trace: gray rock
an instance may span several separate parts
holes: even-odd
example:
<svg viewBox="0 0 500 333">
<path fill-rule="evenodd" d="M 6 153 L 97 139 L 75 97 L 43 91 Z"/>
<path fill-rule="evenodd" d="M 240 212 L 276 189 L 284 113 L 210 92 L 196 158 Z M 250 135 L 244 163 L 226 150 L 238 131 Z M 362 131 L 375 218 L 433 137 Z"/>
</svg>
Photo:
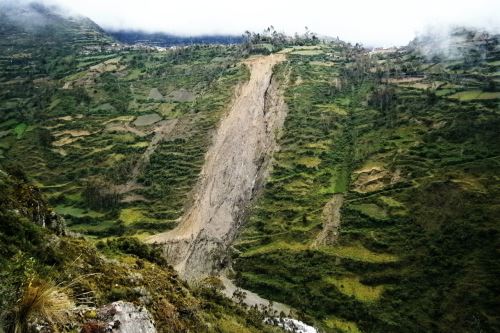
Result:
<svg viewBox="0 0 500 333">
<path fill-rule="evenodd" d="M 106 306 L 100 311 L 105 312 L 109 319 L 107 319 L 108 327 L 113 333 L 157 333 L 152 316 L 146 308 L 134 305 L 133 303 L 121 301 L 118 301 Z"/>
</svg>

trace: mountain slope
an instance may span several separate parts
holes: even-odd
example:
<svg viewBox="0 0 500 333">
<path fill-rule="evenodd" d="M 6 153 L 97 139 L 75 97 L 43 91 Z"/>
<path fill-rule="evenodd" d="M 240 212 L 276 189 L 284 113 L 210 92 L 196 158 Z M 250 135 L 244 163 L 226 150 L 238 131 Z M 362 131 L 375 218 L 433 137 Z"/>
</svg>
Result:
<svg viewBox="0 0 500 333">
<path fill-rule="evenodd" d="M 126 235 L 144 239 L 164 231 L 169 237 L 198 224 L 188 236 L 221 252 L 215 256 L 194 245 L 183 269 L 186 276 L 222 269 L 235 284 L 255 293 L 249 297 L 279 302 L 296 310 L 298 318 L 325 332 L 494 332 L 499 330 L 498 238 L 500 141 L 499 36 L 459 28 L 449 36 L 423 36 L 405 48 L 371 51 L 339 41 L 321 43 L 316 39 L 287 38 L 278 34 L 252 34 L 243 46 L 197 45 L 163 51 L 141 46 L 131 48 L 116 44 L 88 19 L 65 17 L 52 8 L 28 5 L 2 12 L 1 26 L 0 99 L 0 165 L 10 173 L 2 174 L 1 265 L 9 302 L 2 303 L 6 316 L 26 286 L 26 267 L 39 279 L 54 284 L 82 277 L 73 294 L 93 293 L 92 306 L 98 309 L 116 299 L 145 305 L 163 331 L 253 332 L 274 330 L 262 323 L 272 305 L 263 313 L 236 305 L 220 295 L 221 281 L 214 277 L 202 280 L 200 289 L 183 284 L 169 265 L 178 263 L 156 249 Z M 256 169 L 270 158 L 255 147 L 276 147 L 265 142 L 278 133 L 263 133 L 261 118 L 269 116 L 269 96 L 279 84 L 288 110 L 268 174 Z M 257 81 L 247 65 L 249 53 L 269 53 L 279 50 L 281 54 L 259 59 L 281 59 L 274 67 L 267 63 Z M 66 219 L 68 233 L 75 232 L 88 239 L 66 237 L 59 226 L 52 232 L 34 224 L 61 226 L 51 207 Z M 238 208 L 236 216 L 221 219 L 216 210 L 225 205 Z M 245 84 L 256 84 L 245 99 L 233 99 Z M 244 305 L 244 292 L 236 289 L 234 300 Z M 262 173 L 267 176 L 254 187 L 253 178 Z M 190 212 L 197 213 L 193 225 L 186 222 Z M 244 100 L 235 113 L 231 106 Z M 225 208 L 223 218 L 235 211 Z M 256 123 L 246 120 L 256 115 Z M 218 135 L 229 127 L 228 135 Z"/>
<path fill-rule="evenodd" d="M 241 43 L 243 38 L 241 36 L 223 35 L 190 36 L 180 36 L 162 33 L 147 33 L 140 31 L 118 30 L 120 31 L 108 31 L 108 33 L 118 41 L 129 44 L 139 44 L 137 43 L 162 47 L 166 47 L 183 45 L 204 44 L 236 44 Z"/>
<path fill-rule="evenodd" d="M 193 290 L 182 282 L 174 271 L 161 257 L 158 250 L 145 245 L 133 238 L 121 238 L 97 243 L 97 247 L 83 239 L 53 234 L 53 230 L 64 234 L 61 218 L 55 215 L 37 189 L 18 169 L 12 168 L 9 173 L 0 169 L 0 279 L 0 325 L 10 331 L 26 326 L 31 331 L 35 326 L 48 332 L 65 331 L 102 332 L 108 324 L 101 316 L 111 302 L 119 301 L 133 309 L 133 303 L 147 309 L 151 315 L 156 332 L 279 332 L 282 331 L 262 323 L 266 315 L 254 309 L 245 309 L 222 296 L 217 282 L 205 281 Z M 28 305 L 30 289 L 39 286 L 39 292 L 51 291 L 48 295 L 39 294 L 44 303 L 40 305 Z M 63 297 L 69 300 L 55 317 L 47 317 L 56 311 L 52 304 Z M 45 225 L 51 229 L 43 228 L 41 220 L 48 222 L 53 220 L 58 222 Z M 145 328 L 141 322 L 137 320 L 135 326 Z M 122 319 L 123 331 L 128 323 Z"/>
<path fill-rule="evenodd" d="M 262 195 L 251 212 L 248 223 L 235 245 L 234 261 L 237 283 L 270 299 L 290 305 L 302 311 L 304 318 L 314 321 L 326 331 L 403 332 L 498 331 L 497 264 L 498 233 L 499 149 L 499 91 L 490 89 L 491 72 L 480 70 L 495 65 L 500 56 L 496 47 L 491 48 L 472 66 L 466 59 L 428 58 L 413 49 L 370 54 L 326 47 L 315 51 L 291 51 L 289 58 L 295 84 L 289 86 L 286 94 L 289 111 L 274 168 Z M 344 196 L 340 211 L 340 226 L 332 230 L 325 242 L 323 228 L 328 228 L 329 214 L 336 213 L 327 207 L 335 196 Z"/>
<path fill-rule="evenodd" d="M 132 50 L 120 47 L 91 50 L 89 54 L 70 49 L 78 46 L 72 40 L 78 38 L 79 32 L 65 34 L 69 39 L 60 45 L 54 45 L 54 50 L 63 54 L 49 58 L 55 69 L 50 69 L 51 76 L 36 78 L 19 77 L 15 80 L 6 79 L 0 82 L 6 88 L 1 91 L 0 118 L 1 145 L 0 152 L 4 160 L 13 159 L 20 163 L 30 176 L 38 181 L 57 211 L 65 216 L 71 230 L 97 236 L 103 236 L 162 231 L 175 225 L 189 199 L 188 195 L 197 178 L 213 130 L 233 95 L 233 88 L 247 77 L 247 69 L 236 63 L 240 56 L 238 48 L 210 46 L 151 53 L 147 50 Z M 24 49 L 23 40 L 13 35 L 12 48 Z M 19 69 L 2 65 L 2 69 L 25 73 Z M 33 42 L 33 48 L 44 46 L 42 40 Z M 71 21 L 65 20 L 65 25 L 72 26 Z M 40 54 L 40 61 L 48 59 Z M 63 56 L 67 50 L 71 55 Z M 33 33 L 26 34 L 33 39 Z"/>
<path fill-rule="evenodd" d="M 245 61 L 250 71 L 250 79 L 238 91 L 227 114 L 221 122 L 214 136 L 212 145 L 208 152 L 200 177 L 201 181 L 191 209 L 186 214 L 177 228 L 171 231 L 151 237 L 148 241 L 156 243 L 166 243 L 165 250 L 169 259 L 186 279 L 192 280 L 219 272 L 218 266 L 225 261 L 227 250 L 233 241 L 245 212 L 246 207 L 260 187 L 267 170 L 267 166 L 276 145 L 275 135 L 279 132 L 286 114 L 286 110 L 278 87 L 272 83 L 273 66 L 285 60 L 284 55 L 272 55 Z"/>
<path fill-rule="evenodd" d="M 50 7 L 35 2 L 31 3 L 25 2 L 18 3 L 7 1 L 0 4 L 0 61 L 3 65 L 0 77 L 4 80 L 28 76 L 32 79 L 44 75 L 57 75 L 70 69 L 72 65 L 70 58 L 77 54 L 97 49 L 103 49 L 110 46 L 112 41 L 101 29 L 101 28 L 89 19 L 79 16 L 69 16 L 63 13 L 62 8 Z"/>
</svg>

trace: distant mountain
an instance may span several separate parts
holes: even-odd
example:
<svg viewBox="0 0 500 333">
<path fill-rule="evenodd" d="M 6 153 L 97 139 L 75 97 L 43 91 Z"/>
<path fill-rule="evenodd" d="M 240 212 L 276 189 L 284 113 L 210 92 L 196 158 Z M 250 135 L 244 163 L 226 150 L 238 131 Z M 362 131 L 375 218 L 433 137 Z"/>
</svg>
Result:
<svg viewBox="0 0 500 333">
<path fill-rule="evenodd" d="M 100 30 L 99 26 L 87 18 L 78 15 L 72 16 L 64 13 L 62 9 L 56 6 L 50 6 L 35 2 L 27 3 L 4 2 L 0 4 L 2 11 L 0 14 L 3 23 L 8 23 L 19 28 L 32 31 L 36 29 L 51 27 L 63 27 L 68 25 L 68 21 L 79 25 L 84 24 L 91 28 Z"/>
<path fill-rule="evenodd" d="M 3 44 L 10 42 L 14 42 L 18 45 L 21 41 L 25 45 L 37 45 L 42 42 L 50 40 L 51 43 L 62 42 L 71 42 L 65 46 L 85 46 L 99 44 L 112 41 L 98 25 L 88 18 L 77 15 L 69 15 L 60 8 L 55 6 L 49 6 L 39 3 L 21 3 L 7 2 L 5 3 L 0 3 L 0 36 L 4 39 Z M 26 39 L 19 39 L 21 33 Z"/>
<path fill-rule="evenodd" d="M 167 47 L 177 45 L 206 44 L 221 44 L 225 45 L 232 44 L 238 44 L 242 42 L 243 38 L 242 36 L 228 35 L 212 35 L 190 36 L 181 36 L 164 33 L 150 33 L 139 31 L 122 30 L 118 31 L 106 31 L 118 41 L 129 44 L 135 44 L 140 43 L 154 46 Z"/>
<path fill-rule="evenodd" d="M 483 30 L 461 27 L 454 27 L 447 31 L 436 31 L 428 32 L 419 36 L 409 44 L 410 49 L 414 49 L 430 60 L 435 60 L 456 61 L 465 60 L 468 64 L 472 66 L 484 60 L 491 61 L 498 58 L 500 54 L 500 35 Z"/>
<path fill-rule="evenodd" d="M 20 75 L 54 74 L 55 66 L 47 66 L 57 59 L 61 60 L 66 56 L 72 56 L 97 51 L 105 51 L 115 42 L 95 23 L 86 17 L 66 14 L 58 7 L 45 5 L 38 3 L 25 3 L 5 2 L 0 4 L 0 61 L 11 64 L 4 67 L 0 77 L 16 77 Z M 65 62 L 71 62 L 71 58 L 66 58 Z"/>
</svg>

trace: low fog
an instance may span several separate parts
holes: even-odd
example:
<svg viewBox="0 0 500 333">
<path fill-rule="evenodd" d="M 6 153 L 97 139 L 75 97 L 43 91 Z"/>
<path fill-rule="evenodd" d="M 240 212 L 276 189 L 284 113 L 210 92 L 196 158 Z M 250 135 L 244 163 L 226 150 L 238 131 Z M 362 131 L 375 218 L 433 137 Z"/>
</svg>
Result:
<svg viewBox="0 0 500 333">
<path fill-rule="evenodd" d="M 182 35 L 227 34 L 241 35 L 245 30 L 260 31 L 272 24 L 277 30 L 290 34 L 303 32 L 305 26 L 321 36 L 338 37 L 349 42 L 360 42 L 367 46 L 391 46 L 405 45 L 418 34 L 429 30 L 429 26 L 441 30 L 449 26 L 463 25 L 497 32 L 500 31 L 500 1 L 496 0 L 459 1 L 453 0 L 383 0 L 379 1 L 365 0 L 340 1 L 334 0 L 310 0 L 306 1 L 260 0 L 247 1 L 221 0 L 204 1 L 198 0 L 167 1 L 153 0 L 84 0 L 42 0 L 47 4 L 56 4 L 64 7 L 68 13 L 81 14 L 87 16 L 106 29 L 115 30 L 142 30 L 148 32 L 164 32 Z"/>
</svg>

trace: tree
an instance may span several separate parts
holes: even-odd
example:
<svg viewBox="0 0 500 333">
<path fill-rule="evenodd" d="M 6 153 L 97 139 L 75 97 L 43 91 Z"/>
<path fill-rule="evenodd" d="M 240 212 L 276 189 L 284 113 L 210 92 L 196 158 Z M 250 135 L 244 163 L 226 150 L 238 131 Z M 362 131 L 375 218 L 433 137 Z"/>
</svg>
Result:
<svg viewBox="0 0 500 333">
<path fill-rule="evenodd" d="M 238 304 L 244 306 L 245 304 L 244 302 L 246 298 L 247 294 L 246 292 L 239 288 L 237 288 L 233 293 L 232 297 L 236 302 Z"/>
<path fill-rule="evenodd" d="M 37 132 L 37 136 L 39 144 L 43 147 L 45 148 L 49 148 L 54 140 L 54 136 L 52 135 L 51 131 L 45 128 L 38 128 Z"/>
<path fill-rule="evenodd" d="M 87 181 L 84 186 L 83 195 L 85 202 L 90 208 L 98 210 L 115 209 L 118 205 L 121 197 L 119 193 L 115 190 L 111 184 L 103 180 L 98 178 L 94 178 Z"/>
<path fill-rule="evenodd" d="M 393 88 L 387 85 L 382 85 L 382 86 L 375 88 L 373 92 L 370 97 L 369 104 L 382 111 L 387 111 L 392 106 L 396 96 L 395 92 Z"/>
<path fill-rule="evenodd" d="M 497 88 L 497 84 L 495 80 L 494 81 L 491 77 L 487 77 L 489 78 L 486 78 L 486 82 L 484 90 L 488 92 L 495 92 Z"/>
<path fill-rule="evenodd" d="M 374 89 L 368 101 L 370 105 L 381 111 L 387 127 L 393 127 L 396 115 L 396 111 L 394 106 L 396 98 L 396 94 L 394 89 L 388 85 L 383 85 Z"/>
</svg>

